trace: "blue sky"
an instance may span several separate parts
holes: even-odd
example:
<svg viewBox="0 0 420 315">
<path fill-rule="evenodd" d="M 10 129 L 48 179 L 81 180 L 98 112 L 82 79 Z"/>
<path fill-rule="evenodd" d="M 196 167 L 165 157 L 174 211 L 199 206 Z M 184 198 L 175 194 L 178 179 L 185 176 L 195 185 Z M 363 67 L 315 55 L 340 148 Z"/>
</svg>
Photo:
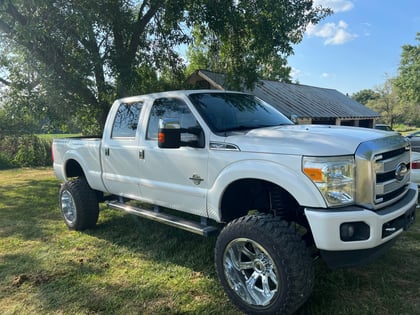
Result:
<svg viewBox="0 0 420 315">
<path fill-rule="evenodd" d="M 314 3 L 333 8 L 335 13 L 314 26 L 308 28 L 301 43 L 294 47 L 294 55 L 288 58 L 288 63 L 292 68 L 292 79 L 302 84 L 335 89 L 343 93 L 352 94 L 364 89 L 372 89 L 383 84 L 388 77 L 397 76 L 403 44 L 419 45 L 415 34 L 420 31 L 420 0 L 314 0 Z"/>
</svg>

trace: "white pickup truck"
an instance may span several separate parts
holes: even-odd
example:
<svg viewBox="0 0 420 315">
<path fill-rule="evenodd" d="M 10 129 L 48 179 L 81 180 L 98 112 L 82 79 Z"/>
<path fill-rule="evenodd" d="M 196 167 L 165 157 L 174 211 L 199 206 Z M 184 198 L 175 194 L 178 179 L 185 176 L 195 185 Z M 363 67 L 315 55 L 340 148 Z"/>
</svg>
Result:
<svg viewBox="0 0 420 315">
<path fill-rule="evenodd" d="M 110 110 L 102 138 L 78 138 L 56 139 L 53 143 L 54 169 L 56 176 L 63 181 L 59 195 L 60 208 L 65 222 L 70 229 L 81 230 L 96 226 L 100 202 L 107 202 L 107 206 L 204 235 L 218 233 L 215 251 L 215 263 L 218 276 L 228 296 L 242 311 L 252 314 L 292 314 L 308 299 L 313 287 L 313 258 L 320 255 L 330 266 L 349 266 L 366 262 L 384 252 L 390 244 L 414 222 L 418 193 L 417 186 L 410 183 L 410 144 L 405 138 L 395 133 L 363 128 L 319 125 L 295 125 L 274 108 L 251 95 L 235 92 L 199 90 L 169 92 L 117 99 Z"/>
</svg>

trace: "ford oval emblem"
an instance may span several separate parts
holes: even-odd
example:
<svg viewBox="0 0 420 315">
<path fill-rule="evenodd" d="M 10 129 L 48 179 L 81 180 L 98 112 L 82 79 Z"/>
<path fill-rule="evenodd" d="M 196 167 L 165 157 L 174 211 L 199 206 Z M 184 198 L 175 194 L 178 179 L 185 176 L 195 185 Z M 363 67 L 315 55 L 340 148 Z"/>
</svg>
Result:
<svg viewBox="0 0 420 315">
<path fill-rule="evenodd" d="M 408 169 L 405 163 L 399 163 L 395 171 L 395 177 L 398 181 L 402 181 L 407 173 L 408 173 Z"/>
</svg>

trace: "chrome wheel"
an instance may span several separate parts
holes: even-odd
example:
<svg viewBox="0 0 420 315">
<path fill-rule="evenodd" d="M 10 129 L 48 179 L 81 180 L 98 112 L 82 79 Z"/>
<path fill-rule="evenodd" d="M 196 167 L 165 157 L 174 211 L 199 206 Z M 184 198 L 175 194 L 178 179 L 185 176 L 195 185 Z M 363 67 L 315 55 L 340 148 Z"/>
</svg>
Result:
<svg viewBox="0 0 420 315">
<path fill-rule="evenodd" d="M 69 223 L 71 224 L 76 221 L 77 217 L 76 205 L 75 204 L 73 197 L 69 191 L 67 190 L 63 190 L 61 194 L 61 210 L 65 220 Z"/>
<path fill-rule="evenodd" d="M 279 273 L 273 259 L 265 249 L 260 244 L 253 240 L 246 238 L 239 238 L 231 241 L 227 246 L 224 252 L 223 258 L 223 262 L 226 279 L 231 289 L 245 302 L 251 305 L 260 306 L 265 306 L 271 303 L 279 289 Z"/>
<path fill-rule="evenodd" d="M 95 226 L 98 219 L 99 211 L 97 193 L 90 187 L 85 178 L 81 177 L 64 183 L 61 186 L 59 194 L 59 204 L 61 212 L 65 222 L 69 229 L 76 230 L 84 230 L 88 228 L 92 228 Z"/>
<path fill-rule="evenodd" d="M 299 233 L 289 223 L 269 214 L 256 214 L 237 218 L 224 227 L 218 237 L 215 248 L 215 262 L 217 274 L 226 293 L 233 303 L 241 309 L 245 314 L 272 315 L 291 315 L 307 300 L 312 291 L 313 283 L 313 272 L 312 259 L 308 250 Z"/>
</svg>

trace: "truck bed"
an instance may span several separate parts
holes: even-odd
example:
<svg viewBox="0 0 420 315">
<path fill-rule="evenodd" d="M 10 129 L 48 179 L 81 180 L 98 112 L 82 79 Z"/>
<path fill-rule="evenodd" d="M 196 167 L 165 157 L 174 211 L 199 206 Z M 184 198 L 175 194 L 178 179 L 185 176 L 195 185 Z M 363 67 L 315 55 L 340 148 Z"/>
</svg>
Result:
<svg viewBox="0 0 420 315">
<path fill-rule="evenodd" d="M 79 176 L 78 170 L 73 167 L 72 160 L 77 161 L 80 165 L 88 174 L 85 174 L 90 186 L 94 189 L 102 191 L 106 191 L 102 181 L 101 152 L 102 137 L 82 136 L 78 136 L 76 137 L 53 139 L 53 147 L 54 171 L 57 178 L 65 181 L 72 177 Z"/>
</svg>

